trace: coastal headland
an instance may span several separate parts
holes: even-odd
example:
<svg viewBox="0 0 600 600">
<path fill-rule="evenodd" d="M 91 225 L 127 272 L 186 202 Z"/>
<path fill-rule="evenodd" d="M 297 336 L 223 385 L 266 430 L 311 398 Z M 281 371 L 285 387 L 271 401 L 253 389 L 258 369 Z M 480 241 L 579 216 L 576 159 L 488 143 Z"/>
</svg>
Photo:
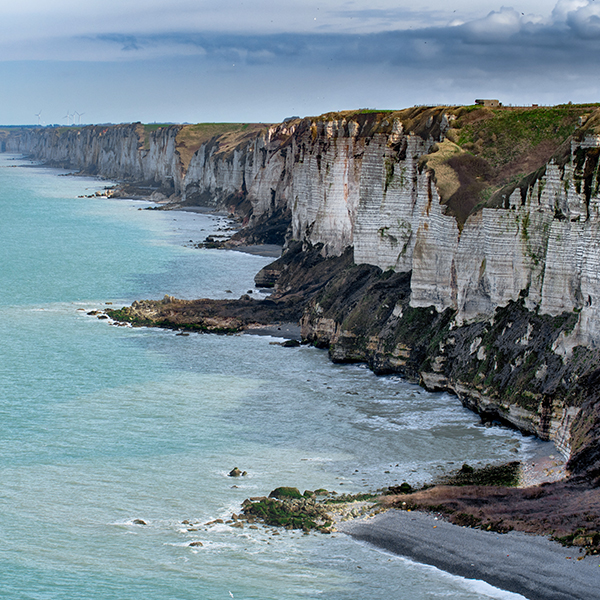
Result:
<svg viewBox="0 0 600 600">
<path fill-rule="evenodd" d="M 332 361 L 365 363 L 377 373 L 397 373 L 432 390 L 449 390 L 486 422 L 505 424 L 553 442 L 567 460 L 568 480 L 502 494 L 479 487 L 469 495 L 463 487 L 458 495 L 434 499 L 475 526 L 491 523 L 499 511 L 507 528 L 549 534 L 594 552 L 600 540 L 597 503 L 600 470 L 600 107 L 591 104 L 512 108 L 431 106 L 394 111 L 350 111 L 292 120 L 276 125 L 146 126 L 139 124 L 98 127 L 43 128 L 12 131 L 2 141 L 6 151 L 23 153 L 49 164 L 124 181 L 117 194 L 149 196 L 165 209 L 200 206 L 227 212 L 240 223 L 240 230 L 220 245 L 231 248 L 254 244 L 283 244 L 283 256 L 257 274 L 256 286 L 274 290 L 267 299 L 179 301 L 168 296 L 109 312 L 111 318 L 136 324 L 221 333 L 299 320 L 302 340 L 328 350 Z M 417 508 L 430 509 L 436 492 L 409 499 Z M 525 518 L 525 499 L 537 505 Z M 562 496 L 571 499 L 562 506 L 550 500 Z"/>
</svg>

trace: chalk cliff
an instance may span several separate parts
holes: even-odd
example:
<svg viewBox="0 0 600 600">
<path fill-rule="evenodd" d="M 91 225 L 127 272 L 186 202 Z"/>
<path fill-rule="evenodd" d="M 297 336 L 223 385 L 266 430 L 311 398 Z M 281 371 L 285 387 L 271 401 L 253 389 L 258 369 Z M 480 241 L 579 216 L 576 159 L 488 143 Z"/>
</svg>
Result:
<svg viewBox="0 0 600 600">
<path fill-rule="evenodd" d="M 150 187 L 176 202 L 224 208 L 241 216 L 247 226 L 237 238 L 263 242 L 260 232 L 272 219 L 281 221 L 275 241 L 301 241 L 307 249 L 318 247 L 323 260 L 340 256 L 353 247 L 355 263 L 379 268 L 379 283 L 370 282 L 352 306 L 336 304 L 333 297 L 356 288 L 345 275 L 320 296 L 311 298 L 302 321 L 304 338 L 329 349 L 334 360 L 364 360 L 380 372 L 396 371 L 423 382 L 430 389 L 453 389 L 470 408 L 555 441 L 567 455 L 587 452 L 584 464 L 592 463 L 595 429 L 587 427 L 584 439 L 572 430 L 595 406 L 584 383 L 600 366 L 600 233 L 599 110 L 593 106 L 568 106 L 551 109 L 497 109 L 465 107 L 422 107 L 393 112 L 354 111 L 293 120 L 274 126 L 168 126 L 151 128 L 138 124 L 101 127 L 26 130 L 5 140 L 6 151 L 26 153 L 40 160 Z"/>
</svg>

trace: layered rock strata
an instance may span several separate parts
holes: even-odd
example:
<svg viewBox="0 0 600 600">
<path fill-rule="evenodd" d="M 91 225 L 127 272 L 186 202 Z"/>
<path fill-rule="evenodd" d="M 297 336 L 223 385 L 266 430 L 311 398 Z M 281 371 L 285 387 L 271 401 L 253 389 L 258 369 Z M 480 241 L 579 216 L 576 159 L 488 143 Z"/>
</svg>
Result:
<svg viewBox="0 0 600 600">
<path fill-rule="evenodd" d="M 296 241 L 306 249 L 318 248 L 319 257 L 344 257 L 351 248 L 356 265 L 316 293 L 304 294 L 303 334 L 307 340 L 328 348 L 333 360 L 364 360 L 380 372 L 396 371 L 418 380 L 431 389 L 450 389 L 475 410 L 555 441 L 567 455 L 589 447 L 596 428 L 580 429 L 588 416 L 597 414 L 586 381 L 593 379 L 600 336 L 600 206 L 599 139 L 595 132 L 600 118 L 592 109 L 558 153 L 535 164 L 537 171 L 502 188 L 509 179 L 490 174 L 488 193 L 479 184 L 486 171 L 465 148 L 481 148 L 482 139 L 462 142 L 455 123 L 466 119 L 462 132 L 493 113 L 439 107 L 410 109 L 393 113 L 339 113 L 214 136 L 191 148 L 187 126 L 161 127 L 149 133 L 140 125 L 34 130 L 7 138 L 5 149 L 91 173 L 151 185 L 179 202 L 221 208 L 239 214 L 246 226 L 232 243 L 265 241 L 263 230 L 270 227 L 269 242 Z M 289 264 L 275 265 L 261 279 L 289 293 L 311 280 L 307 261 L 304 278 L 277 278 L 289 272 Z"/>
</svg>

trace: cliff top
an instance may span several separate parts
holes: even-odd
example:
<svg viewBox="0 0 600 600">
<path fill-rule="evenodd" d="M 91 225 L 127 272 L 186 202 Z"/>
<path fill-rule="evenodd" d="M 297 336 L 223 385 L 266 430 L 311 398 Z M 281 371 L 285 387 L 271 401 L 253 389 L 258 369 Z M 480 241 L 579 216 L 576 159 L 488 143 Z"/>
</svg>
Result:
<svg viewBox="0 0 600 600">
<path fill-rule="evenodd" d="M 267 138 L 274 149 L 284 147 L 299 135 L 315 140 L 325 130 L 334 131 L 333 135 L 349 135 L 365 138 L 378 134 L 389 135 L 390 145 L 400 155 L 403 149 L 396 147 L 397 135 L 403 132 L 419 136 L 426 141 L 429 152 L 421 158 L 419 166 L 432 171 L 442 202 L 461 227 L 469 215 L 483 207 L 501 206 L 501 199 L 517 187 L 525 188 L 535 180 L 534 174 L 555 157 L 558 162 L 564 161 L 570 147 L 567 142 L 571 139 L 600 141 L 600 104 L 569 104 L 550 107 L 488 107 L 480 105 L 460 106 L 417 106 L 400 110 L 359 109 L 325 113 L 319 116 L 287 119 L 280 125 L 241 123 L 204 123 L 185 125 L 135 123 L 126 125 L 51 128 L 52 134 L 60 137 L 78 135 L 83 130 L 99 130 L 103 133 L 108 128 L 134 128 L 138 136 L 140 150 L 149 150 L 151 138 L 171 129 L 180 158 L 182 173 L 186 173 L 193 155 L 205 144 L 210 145 L 210 151 L 222 155 L 228 155 L 269 131 Z M 0 141 L 6 137 L 23 133 L 12 128 L 0 128 Z"/>
<path fill-rule="evenodd" d="M 150 147 L 150 138 L 157 131 L 171 127 L 177 129 L 176 138 L 176 147 L 180 157 L 183 172 L 185 173 L 193 156 L 201 146 L 214 139 L 218 141 L 220 152 L 228 152 L 244 142 L 256 136 L 258 132 L 266 129 L 269 125 L 252 123 L 205 123 L 178 125 L 168 124 L 144 124 L 138 123 L 137 131 L 140 142 L 147 151 Z"/>
<path fill-rule="evenodd" d="M 506 186 L 516 186 L 529 174 L 538 170 L 559 153 L 562 145 L 573 135 L 578 133 L 579 126 L 592 116 L 598 114 L 597 105 L 561 105 L 556 107 L 510 108 L 464 107 L 450 111 L 450 127 L 446 133 L 446 140 L 437 147 L 445 152 L 444 158 L 431 155 L 424 160 L 435 172 L 442 200 L 448 207 L 448 211 L 462 224 L 471 213 L 484 206 L 497 205 L 499 191 Z"/>
<path fill-rule="evenodd" d="M 177 147 L 184 172 L 186 172 L 192 157 L 202 145 L 218 137 L 220 152 L 229 152 L 242 143 L 256 136 L 258 132 L 265 130 L 269 126 L 264 124 L 246 123 L 201 123 L 193 125 L 183 125 L 177 135 Z"/>
</svg>

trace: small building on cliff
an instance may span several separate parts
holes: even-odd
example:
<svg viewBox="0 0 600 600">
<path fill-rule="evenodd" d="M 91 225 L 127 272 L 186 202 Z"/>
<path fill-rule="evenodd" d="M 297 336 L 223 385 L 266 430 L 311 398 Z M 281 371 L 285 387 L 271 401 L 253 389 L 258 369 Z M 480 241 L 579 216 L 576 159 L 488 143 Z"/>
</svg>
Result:
<svg viewBox="0 0 600 600">
<path fill-rule="evenodd" d="M 499 107 L 503 105 L 496 99 L 475 99 L 475 104 L 487 107 Z"/>
</svg>

